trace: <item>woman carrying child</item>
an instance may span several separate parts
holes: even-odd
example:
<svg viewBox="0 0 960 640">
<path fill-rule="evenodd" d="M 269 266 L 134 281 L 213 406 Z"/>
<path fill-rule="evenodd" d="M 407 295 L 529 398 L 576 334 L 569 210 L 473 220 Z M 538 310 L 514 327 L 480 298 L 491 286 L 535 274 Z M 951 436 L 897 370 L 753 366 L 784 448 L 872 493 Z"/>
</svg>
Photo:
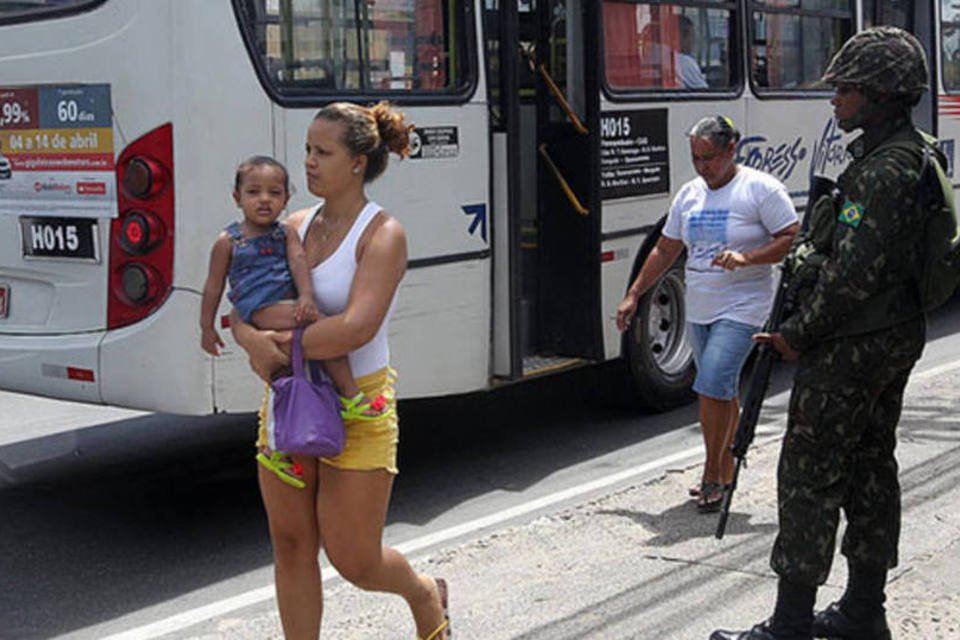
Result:
<svg viewBox="0 0 960 640">
<path fill-rule="evenodd" d="M 212 248 L 208 275 L 203 292 L 201 306 L 201 339 L 203 350 L 216 357 L 224 344 L 215 327 L 215 318 L 226 280 L 230 283 L 229 299 L 242 320 L 262 329 L 289 329 L 316 320 L 319 315 L 302 245 L 296 230 L 278 221 L 290 197 L 289 173 L 282 164 L 268 156 L 254 156 L 240 164 L 236 171 L 233 198 L 243 214 L 243 220 L 233 222 L 220 233 Z M 339 393 L 344 419 L 374 420 L 391 411 L 382 395 L 368 403 L 353 377 L 347 356 L 343 356 L 325 361 L 324 366 Z M 285 453 L 262 447 L 256 459 L 285 482 L 298 488 L 305 488 L 301 468 Z"/>
<path fill-rule="evenodd" d="M 298 231 L 319 310 L 325 315 L 304 329 L 302 349 L 308 359 L 325 361 L 346 355 L 360 387 L 368 398 L 386 397 L 389 411 L 374 420 L 345 420 L 347 439 L 340 456 L 318 459 L 294 455 L 293 461 L 302 467 L 305 491 L 294 491 L 261 467 L 259 479 L 273 540 L 278 604 L 285 635 L 289 640 L 318 637 L 322 611 L 322 587 L 318 558 L 320 546 L 341 576 L 362 589 L 395 593 L 405 598 L 412 612 L 418 639 L 439 640 L 450 638 L 445 581 L 415 572 L 399 551 L 382 546 L 382 536 L 393 481 L 397 471 L 396 458 L 399 429 L 395 409 L 395 373 L 389 364 L 387 329 L 397 290 L 407 264 L 406 238 L 402 225 L 365 196 L 365 185 L 385 171 L 389 151 L 406 156 L 411 126 L 385 102 L 369 108 L 340 102 L 320 109 L 307 131 L 305 166 L 309 191 L 324 203 L 292 214 L 287 223 Z M 264 330 L 244 321 L 235 313 L 231 324 L 236 340 L 248 352 L 253 369 L 267 382 L 289 363 L 290 331 Z M 261 411 L 261 424 L 269 412 Z"/>
</svg>

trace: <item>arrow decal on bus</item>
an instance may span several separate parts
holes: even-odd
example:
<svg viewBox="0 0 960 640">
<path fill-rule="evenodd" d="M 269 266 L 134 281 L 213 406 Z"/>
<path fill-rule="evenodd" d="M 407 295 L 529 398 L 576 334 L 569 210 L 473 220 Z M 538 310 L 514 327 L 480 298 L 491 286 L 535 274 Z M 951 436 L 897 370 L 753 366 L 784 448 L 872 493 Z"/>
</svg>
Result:
<svg viewBox="0 0 960 640">
<path fill-rule="evenodd" d="M 472 205 L 463 205 L 462 209 L 467 216 L 474 216 L 468 228 L 468 232 L 472 235 L 476 233 L 478 226 L 480 229 L 480 234 L 484 242 L 487 242 L 487 218 L 486 205 L 481 203 Z"/>
</svg>

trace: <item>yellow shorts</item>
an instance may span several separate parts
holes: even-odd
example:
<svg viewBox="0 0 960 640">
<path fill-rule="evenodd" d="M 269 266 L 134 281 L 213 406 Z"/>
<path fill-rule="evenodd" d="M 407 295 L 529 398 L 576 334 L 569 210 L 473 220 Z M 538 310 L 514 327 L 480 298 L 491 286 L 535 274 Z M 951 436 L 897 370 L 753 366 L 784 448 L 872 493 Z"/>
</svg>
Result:
<svg viewBox="0 0 960 640">
<path fill-rule="evenodd" d="M 321 462 L 337 468 L 353 470 L 365 470 L 384 469 L 393 474 L 397 474 L 397 452 L 399 436 L 399 426 L 396 408 L 396 398 L 395 385 L 397 375 L 395 370 L 388 366 L 357 379 L 357 384 L 367 397 L 373 398 L 383 394 L 392 410 L 388 416 L 375 420 L 353 420 L 345 421 L 346 438 L 344 449 L 338 456 L 331 458 L 321 458 Z M 267 433 L 268 405 L 271 395 L 267 386 L 260 409 L 257 448 L 268 447 Z"/>
</svg>

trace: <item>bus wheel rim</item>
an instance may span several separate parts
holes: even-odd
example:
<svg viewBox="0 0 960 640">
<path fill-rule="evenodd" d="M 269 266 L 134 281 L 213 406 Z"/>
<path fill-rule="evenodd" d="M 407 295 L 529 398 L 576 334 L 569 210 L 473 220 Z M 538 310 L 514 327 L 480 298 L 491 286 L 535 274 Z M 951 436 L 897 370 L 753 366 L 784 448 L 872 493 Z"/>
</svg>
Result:
<svg viewBox="0 0 960 640">
<path fill-rule="evenodd" d="M 685 330 L 684 284 L 676 274 L 668 273 L 655 287 L 651 294 L 647 318 L 646 347 L 651 359 L 663 373 L 669 376 L 677 376 L 682 374 L 688 366 L 691 355 L 691 348 L 686 339 Z M 638 340 L 642 340 L 641 332 L 637 332 Z"/>
</svg>

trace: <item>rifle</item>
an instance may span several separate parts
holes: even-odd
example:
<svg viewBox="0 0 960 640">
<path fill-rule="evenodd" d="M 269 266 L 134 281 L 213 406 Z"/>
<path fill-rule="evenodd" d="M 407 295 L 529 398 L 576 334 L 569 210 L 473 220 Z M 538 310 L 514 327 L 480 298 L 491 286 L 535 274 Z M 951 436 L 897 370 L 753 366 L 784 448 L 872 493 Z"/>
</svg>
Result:
<svg viewBox="0 0 960 640">
<path fill-rule="evenodd" d="M 745 394 L 731 451 L 735 461 L 734 473 L 730 485 L 725 488 L 715 535 L 716 539 L 723 539 L 733 494 L 737 487 L 740 468 L 746 466 L 746 454 L 755 437 L 757 423 L 774 365 L 779 358 L 779 354 L 770 344 L 759 344 L 750 381 Z M 792 308 L 795 288 L 791 273 L 781 265 L 781 276 L 769 317 L 764 326 L 764 332 L 775 333 Z M 808 230 L 815 204 L 824 194 L 836 197 L 834 181 L 821 176 L 813 176 L 801 226 L 801 235 Z"/>
</svg>

